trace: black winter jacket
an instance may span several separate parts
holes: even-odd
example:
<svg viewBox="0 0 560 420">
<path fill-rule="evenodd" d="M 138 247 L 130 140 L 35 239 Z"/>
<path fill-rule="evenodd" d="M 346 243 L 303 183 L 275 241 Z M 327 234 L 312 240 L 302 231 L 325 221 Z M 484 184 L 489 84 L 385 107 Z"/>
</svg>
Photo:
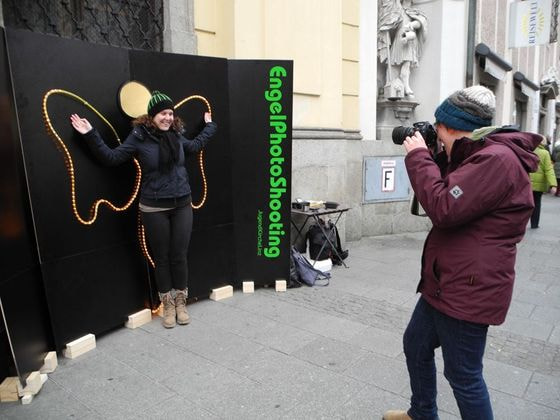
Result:
<svg viewBox="0 0 560 420">
<path fill-rule="evenodd" d="M 142 171 L 142 176 L 140 196 L 140 202 L 151 205 L 157 204 L 157 200 L 165 200 L 188 196 L 191 192 L 188 175 L 185 165 L 185 154 L 198 152 L 202 149 L 217 130 L 217 124 L 211 121 L 194 139 L 190 140 L 181 135 L 179 137 L 180 147 L 179 160 L 168 173 L 159 172 L 159 148 L 158 139 L 151 134 L 145 126 L 136 126 L 122 144 L 113 149 L 109 148 L 103 140 L 97 130 L 93 129 L 84 135 L 88 145 L 96 157 L 103 163 L 110 166 L 117 166 L 135 157 L 139 161 Z"/>
</svg>

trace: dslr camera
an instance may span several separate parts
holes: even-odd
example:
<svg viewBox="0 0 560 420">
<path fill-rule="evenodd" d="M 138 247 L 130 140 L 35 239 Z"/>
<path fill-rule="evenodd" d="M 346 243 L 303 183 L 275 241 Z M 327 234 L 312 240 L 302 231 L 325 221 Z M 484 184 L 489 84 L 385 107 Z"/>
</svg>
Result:
<svg viewBox="0 0 560 420">
<path fill-rule="evenodd" d="M 392 133 L 392 137 L 393 143 L 398 145 L 402 145 L 407 136 L 412 136 L 417 130 L 421 134 L 425 141 L 429 149 L 433 149 L 437 144 L 437 133 L 434 126 L 427 121 L 414 122 L 411 127 L 403 126 L 398 126 L 393 129 Z"/>
</svg>

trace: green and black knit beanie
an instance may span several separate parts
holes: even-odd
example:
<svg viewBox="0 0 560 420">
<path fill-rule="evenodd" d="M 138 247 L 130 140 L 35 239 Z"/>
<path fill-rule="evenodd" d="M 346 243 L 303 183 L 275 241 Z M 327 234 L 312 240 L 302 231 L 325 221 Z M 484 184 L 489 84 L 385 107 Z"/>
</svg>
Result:
<svg viewBox="0 0 560 420">
<path fill-rule="evenodd" d="M 170 97 L 165 94 L 158 91 L 153 91 L 150 100 L 148 104 L 147 111 L 149 116 L 153 117 L 160 112 L 166 109 L 173 109 L 173 102 Z"/>
</svg>

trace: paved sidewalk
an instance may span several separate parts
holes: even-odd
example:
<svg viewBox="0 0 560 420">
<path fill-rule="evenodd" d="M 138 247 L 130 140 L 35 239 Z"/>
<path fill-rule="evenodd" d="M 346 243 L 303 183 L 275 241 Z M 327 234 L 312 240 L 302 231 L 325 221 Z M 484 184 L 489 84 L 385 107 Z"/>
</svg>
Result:
<svg viewBox="0 0 560 420">
<path fill-rule="evenodd" d="M 417 281 L 424 233 L 367 238 L 350 244 L 349 269 L 335 266 L 330 287 L 293 289 L 283 294 L 263 288 L 250 295 L 235 291 L 234 297 L 220 302 L 202 301 L 190 306 L 192 325 L 165 330 L 158 319 L 137 330 L 120 328 L 97 339 L 97 349 L 74 360 L 59 358 L 59 366 L 30 405 L 0 403 L 0 419 L 146 419 L 150 418 L 181 419 L 379 419 L 387 408 L 406 408 L 410 390 L 402 349 L 402 335 L 417 298 L 414 294 Z M 490 390 L 496 419 L 560 419 L 560 199 L 544 195 L 540 229 L 529 230 L 519 249 L 514 299 L 505 325 L 490 328 L 485 361 L 485 377 Z M 439 405 L 441 419 L 459 419 L 458 409 L 442 373 L 441 354 L 438 352 Z"/>
</svg>

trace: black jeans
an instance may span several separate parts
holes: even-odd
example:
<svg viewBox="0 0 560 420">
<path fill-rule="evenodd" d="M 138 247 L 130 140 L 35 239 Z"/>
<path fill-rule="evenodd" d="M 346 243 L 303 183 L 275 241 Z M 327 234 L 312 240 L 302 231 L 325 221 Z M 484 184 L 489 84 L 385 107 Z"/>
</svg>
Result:
<svg viewBox="0 0 560 420">
<path fill-rule="evenodd" d="M 142 222 L 145 228 L 146 236 L 155 265 L 155 275 L 158 292 L 165 293 L 172 289 L 183 290 L 187 288 L 188 278 L 187 253 L 191 236 L 193 217 L 191 203 L 170 210 L 155 212 L 141 212 Z"/>
<path fill-rule="evenodd" d="M 531 220 L 530 222 L 531 228 L 538 228 L 539 226 L 540 215 L 541 209 L 541 201 L 543 193 L 538 191 L 533 191 L 533 195 L 535 207 L 531 216 Z"/>
</svg>

